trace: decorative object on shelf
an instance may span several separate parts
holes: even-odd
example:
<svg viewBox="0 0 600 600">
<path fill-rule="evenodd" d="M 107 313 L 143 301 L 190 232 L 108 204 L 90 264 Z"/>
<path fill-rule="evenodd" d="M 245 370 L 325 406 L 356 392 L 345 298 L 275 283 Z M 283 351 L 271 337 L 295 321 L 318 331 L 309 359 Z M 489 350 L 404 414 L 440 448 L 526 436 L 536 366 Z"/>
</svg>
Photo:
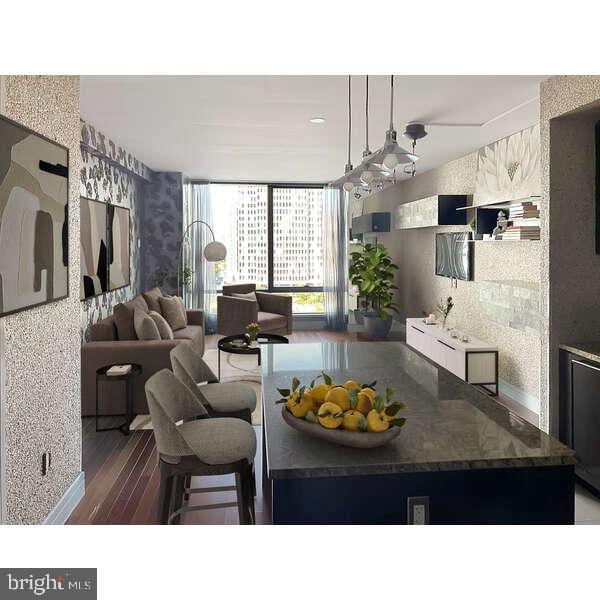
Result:
<svg viewBox="0 0 600 600">
<path fill-rule="evenodd" d="M 506 231 L 508 223 L 505 213 L 501 209 L 498 214 L 496 227 L 492 230 L 492 239 L 502 239 L 502 234 Z"/>
<path fill-rule="evenodd" d="M 393 290 L 398 288 L 394 283 L 394 275 L 398 267 L 392 261 L 388 251 L 383 244 L 363 244 L 360 251 L 352 252 L 349 273 L 350 282 L 358 288 L 364 311 L 363 317 L 366 331 L 374 337 L 387 337 L 392 325 L 392 317 L 388 310 L 398 312 L 398 306 L 393 300 Z"/>
<path fill-rule="evenodd" d="M 36 306 L 68 297 L 68 190 L 69 156 L 67 148 L 5 117 L 0 117 L 0 254 L 0 316 L 18 312 Z"/>
<path fill-rule="evenodd" d="M 257 339 L 259 331 L 260 331 L 260 327 L 258 323 L 253 322 L 248 324 L 245 328 L 249 339 L 249 347 L 258 347 L 258 343 Z"/>
<path fill-rule="evenodd" d="M 393 401 L 394 389 L 387 387 L 384 395 L 378 394 L 375 388 L 377 382 L 361 384 L 353 380 L 348 380 L 342 385 L 337 385 L 327 373 L 323 372 L 305 386 L 294 376 L 289 389 L 277 388 L 282 397 L 277 403 L 286 404 L 282 409 L 282 416 L 285 422 L 298 430 L 331 442 L 352 447 L 367 448 L 381 446 L 397 436 L 407 419 L 397 417 L 398 412 L 406 407 L 403 403 Z M 322 377 L 324 383 L 318 383 Z"/>
<path fill-rule="evenodd" d="M 435 325 L 437 322 L 435 314 L 431 313 L 429 315 L 424 318 L 424 323 L 428 325 Z"/>
<path fill-rule="evenodd" d="M 448 297 L 445 301 L 442 299 L 439 300 L 436 309 L 440 314 L 442 318 L 442 328 L 446 329 L 447 318 L 451 311 L 454 305 L 452 297 Z"/>
<path fill-rule="evenodd" d="M 223 243 L 216 241 L 213 229 L 208 223 L 199 219 L 191 222 L 187 227 L 184 232 L 179 245 L 179 250 L 177 274 L 177 289 L 180 290 L 181 267 L 184 244 L 191 229 L 195 224 L 203 224 L 208 228 L 212 237 L 212 241 L 205 246 L 203 253 L 207 262 L 218 262 L 226 259 L 227 251 Z"/>
</svg>

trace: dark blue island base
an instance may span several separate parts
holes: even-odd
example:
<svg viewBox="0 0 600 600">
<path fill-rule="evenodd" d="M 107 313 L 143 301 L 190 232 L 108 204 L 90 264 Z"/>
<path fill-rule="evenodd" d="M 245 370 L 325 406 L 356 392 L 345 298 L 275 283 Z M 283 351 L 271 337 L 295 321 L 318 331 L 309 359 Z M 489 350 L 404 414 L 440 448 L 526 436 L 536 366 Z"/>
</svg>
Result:
<svg viewBox="0 0 600 600">
<path fill-rule="evenodd" d="M 574 524 L 574 481 L 572 465 L 547 467 L 525 467 L 509 469 L 479 469 L 463 471 L 437 471 L 399 474 L 266 480 L 265 497 L 271 505 L 272 523 L 277 524 L 408 524 L 407 498 L 427 496 L 429 500 L 429 524 L 439 525 L 458 524 L 473 525 L 496 524 Z"/>
</svg>

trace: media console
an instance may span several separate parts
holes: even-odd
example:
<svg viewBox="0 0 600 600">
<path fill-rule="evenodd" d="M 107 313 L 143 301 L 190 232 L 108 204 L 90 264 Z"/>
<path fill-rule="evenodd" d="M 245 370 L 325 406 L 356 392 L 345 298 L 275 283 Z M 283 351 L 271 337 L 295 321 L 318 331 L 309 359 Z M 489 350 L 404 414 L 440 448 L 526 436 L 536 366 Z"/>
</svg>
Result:
<svg viewBox="0 0 600 600">
<path fill-rule="evenodd" d="M 450 333 L 437 325 L 427 325 L 422 318 L 407 318 L 406 323 L 406 343 L 434 362 L 443 367 L 461 379 L 471 384 L 480 386 L 493 395 L 498 396 L 498 348 L 469 335 L 468 343 L 452 337 Z M 488 389 L 493 385 L 493 390 Z"/>
</svg>

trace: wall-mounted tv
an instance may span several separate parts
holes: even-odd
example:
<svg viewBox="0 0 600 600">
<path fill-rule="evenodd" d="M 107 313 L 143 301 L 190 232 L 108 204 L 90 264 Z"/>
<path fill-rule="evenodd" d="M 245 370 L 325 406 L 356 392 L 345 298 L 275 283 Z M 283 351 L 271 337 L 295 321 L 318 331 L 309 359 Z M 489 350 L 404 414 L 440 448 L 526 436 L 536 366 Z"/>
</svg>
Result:
<svg viewBox="0 0 600 600">
<path fill-rule="evenodd" d="M 436 233 L 436 262 L 435 275 L 464 280 L 472 280 L 472 243 L 470 243 L 470 233 L 466 232 L 454 232 L 450 233 Z"/>
</svg>

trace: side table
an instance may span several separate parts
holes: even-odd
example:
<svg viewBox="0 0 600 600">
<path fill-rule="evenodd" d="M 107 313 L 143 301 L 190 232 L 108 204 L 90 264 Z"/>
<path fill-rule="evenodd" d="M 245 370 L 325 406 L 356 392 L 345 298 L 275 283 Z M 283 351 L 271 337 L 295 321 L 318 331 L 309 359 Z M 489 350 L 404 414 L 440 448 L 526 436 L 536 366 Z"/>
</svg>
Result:
<svg viewBox="0 0 600 600">
<path fill-rule="evenodd" d="M 119 375 L 111 376 L 106 373 L 113 365 L 107 365 L 101 368 L 96 371 L 96 399 L 95 426 L 97 432 L 118 430 L 125 435 L 129 435 L 129 427 L 134 418 L 133 413 L 133 385 L 134 379 L 142 373 L 142 367 L 137 364 L 131 364 L 131 371 L 123 375 Z M 125 382 L 125 397 L 126 403 L 124 415 L 116 415 L 116 416 L 126 416 L 126 421 L 120 425 L 106 428 L 98 428 L 99 412 L 99 381 L 120 382 Z"/>
</svg>

